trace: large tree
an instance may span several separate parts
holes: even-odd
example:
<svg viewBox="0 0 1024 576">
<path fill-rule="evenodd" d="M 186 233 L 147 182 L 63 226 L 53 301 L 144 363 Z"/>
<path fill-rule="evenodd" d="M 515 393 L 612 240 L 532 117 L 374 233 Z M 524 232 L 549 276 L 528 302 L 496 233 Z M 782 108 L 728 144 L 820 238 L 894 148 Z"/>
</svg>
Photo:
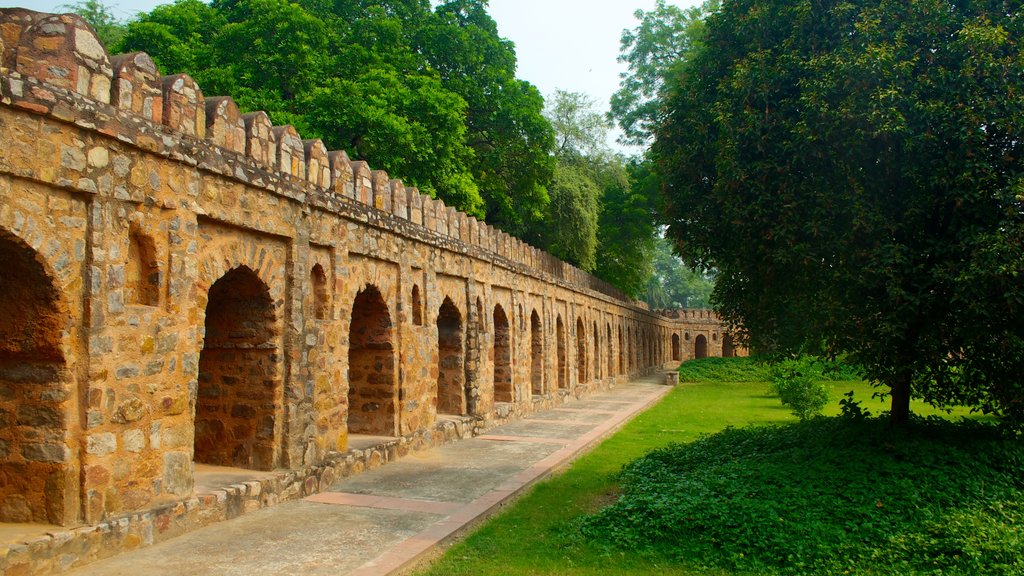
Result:
<svg viewBox="0 0 1024 576">
<path fill-rule="evenodd" d="M 623 132 L 622 143 L 642 146 L 649 146 L 657 122 L 661 96 L 667 81 L 686 60 L 691 52 L 699 48 L 703 31 L 704 18 L 718 9 L 721 0 L 706 0 L 699 6 L 684 9 L 663 0 L 657 0 L 654 9 L 649 11 L 637 10 L 633 15 L 639 22 L 636 28 L 623 30 L 621 38 L 619 62 L 626 64 L 628 70 L 620 74 L 620 88 L 611 98 L 609 116 L 617 121 Z"/>
<path fill-rule="evenodd" d="M 836 3 L 805 0 L 734 0 L 707 21 L 704 47 L 681 69 L 655 149 L 663 173 L 671 235 L 690 264 L 719 271 L 714 298 L 725 319 L 741 327 L 748 344 L 785 350 L 819 344 L 832 353 L 846 352 L 866 367 L 868 375 L 891 390 L 893 420 L 907 420 L 911 395 L 939 405 L 963 403 L 1019 421 L 1024 413 L 1024 156 L 1024 59 L 1020 50 L 1024 23 L 1016 4 L 998 0 L 856 0 Z"/>
</svg>

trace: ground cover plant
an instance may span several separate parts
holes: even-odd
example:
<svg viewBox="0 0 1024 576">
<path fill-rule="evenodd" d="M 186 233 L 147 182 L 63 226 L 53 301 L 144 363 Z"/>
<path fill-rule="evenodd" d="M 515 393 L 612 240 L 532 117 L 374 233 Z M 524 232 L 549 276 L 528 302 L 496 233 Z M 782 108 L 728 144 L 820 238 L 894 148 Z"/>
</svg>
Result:
<svg viewBox="0 0 1024 576">
<path fill-rule="evenodd" d="M 914 421 L 909 428 L 896 434 L 886 419 L 877 418 L 822 418 L 781 426 L 729 429 L 687 445 L 677 444 L 655 451 L 629 465 L 622 474 L 623 497 L 583 523 L 584 534 L 627 550 L 648 550 L 698 565 L 765 573 L 792 574 L 1024 574 L 1024 449 L 1017 438 L 992 425 L 968 421 L 952 422 L 938 418 Z"/>
<path fill-rule="evenodd" d="M 621 467 L 651 451 L 677 443 L 691 442 L 729 428 L 795 425 L 799 420 L 767 392 L 767 375 L 761 381 L 735 382 L 717 379 L 707 365 L 729 366 L 727 373 L 743 372 L 742 366 L 760 366 L 756 359 L 715 359 L 684 363 L 684 369 L 700 370 L 705 374 L 701 382 L 680 385 L 664 399 L 571 466 L 566 472 L 542 483 L 507 510 L 452 547 L 437 563 L 420 573 L 425 575 L 528 574 L 588 575 L 609 574 L 636 575 L 646 574 L 695 575 L 786 573 L 784 565 L 763 569 L 767 562 L 716 562 L 713 556 L 691 555 L 661 546 L 617 543 L 613 538 L 587 531 L 588 522 L 596 530 L 596 520 L 587 520 L 618 500 L 622 488 L 619 483 Z M 950 530 L 959 529 L 962 534 L 976 534 L 978 543 L 996 542 L 993 547 L 1010 551 L 1013 537 L 1020 541 L 1020 507 L 1004 503 L 1002 523 L 993 520 L 996 512 L 979 507 L 960 506 L 944 525 Z M 864 381 L 829 381 L 830 401 L 824 412 L 831 417 L 840 414 L 840 400 L 851 401 L 846 394 L 852 391 L 857 406 L 878 415 L 889 406 L 885 400 L 872 398 L 873 388 Z M 915 538 L 891 539 L 893 548 L 923 546 L 930 536 L 918 534 Z M 939 413 L 921 402 L 911 404 L 916 414 L 933 415 Z M 877 485 L 895 482 L 904 487 L 908 480 L 881 476 L 874 478 Z M 958 541 L 954 538 L 935 535 L 935 547 Z M 875 573 L 913 573 L 882 565 Z M 901 500 L 882 501 L 886 513 Z M 959 409 L 947 417 L 957 419 L 969 412 Z M 986 481 L 986 495 L 992 496 L 992 486 Z M 1018 454 L 1015 466 L 1020 469 L 1022 459 Z M 732 521 L 743 525 L 745 519 L 737 517 Z"/>
<path fill-rule="evenodd" d="M 680 382 L 688 383 L 707 382 L 761 382 L 770 381 L 772 374 L 771 364 L 767 358 L 751 357 L 738 357 L 734 358 L 705 358 L 700 360 L 683 363 L 679 368 Z"/>
</svg>

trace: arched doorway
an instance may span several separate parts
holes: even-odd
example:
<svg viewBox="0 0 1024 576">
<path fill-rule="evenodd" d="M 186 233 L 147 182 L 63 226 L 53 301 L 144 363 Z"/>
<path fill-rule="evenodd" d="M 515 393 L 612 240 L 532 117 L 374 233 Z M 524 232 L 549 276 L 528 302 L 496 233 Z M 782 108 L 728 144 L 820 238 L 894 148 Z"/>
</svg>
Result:
<svg viewBox="0 0 1024 576">
<path fill-rule="evenodd" d="M 348 429 L 350 433 L 392 436 L 397 435 L 397 391 L 392 333 L 392 324 L 387 306 L 379 290 L 372 286 L 360 291 L 353 303 L 349 335 L 348 400 Z"/>
<path fill-rule="evenodd" d="M 0 418 L 4 423 L 0 428 L 0 443 L 4 448 L 0 457 L 0 522 L 70 524 L 78 518 L 79 480 L 74 450 L 67 443 L 67 437 L 71 375 L 67 369 L 61 340 L 68 321 L 68 314 L 62 305 L 60 295 L 33 249 L 19 239 L 0 230 L 0 261 L 4 264 L 0 277 Z"/>
<path fill-rule="evenodd" d="M 588 380 L 587 375 L 587 350 L 585 330 L 582 319 L 578 317 L 576 325 L 577 355 L 577 380 L 578 384 L 583 384 Z"/>
<path fill-rule="evenodd" d="M 543 337 L 541 320 L 535 309 L 531 315 L 530 323 L 531 331 L 531 346 L 530 350 L 531 358 L 531 392 L 534 396 L 543 394 Z"/>
<path fill-rule="evenodd" d="M 227 272 L 210 287 L 206 309 L 205 332 L 199 363 L 198 389 L 195 412 L 195 462 L 270 471 L 278 465 L 278 441 L 280 437 L 281 375 L 276 310 L 267 286 L 251 268 L 240 266 Z"/>
<path fill-rule="evenodd" d="M 697 359 L 706 358 L 708 355 L 708 343 L 706 337 L 703 335 L 698 335 L 695 339 L 694 343 L 695 357 Z"/>
<path fill-rule="evenodd" d="M 614 363 L 614 349 L 612 335 L 612 330 L 610 323 L 606 323 L 606 335 L 607 357 L 607 374 L 609 377 L 614 376 L 615 372 Z"/>
<path fill-rule="evenodd" d="M 561 318 L 559 314 L 556 319 L 556 336 L 557 358 L 557 385 L 559 389 L 567 388 L 567 363 L 566 352 L 565 329 Z"/>
<path fill-rule="evenodd" d="M 493 322 L 494 336 L 492 355 L 494 395 L 496 402 L 513 402 L 514 398 L 512 382 L 511 355 L 511 343 L 509 322 L 501 304 L 494 306 L 492 318 Z"/>
<path fill-rule="evenodd" d="M 618 328 L 618 372 L 617 370 L 618 375 L 622 375 L 624 372 L 624 366 L 625 348 L 623 335 L 621 325 Z"/>
<path fill-rule="evenodd" d="M 722 340 L 722 357 L 733 357 L 736 355 L 735 351 L 735 347 L 733 338 L 731 334 L 724 334 Z"/>
<path fill-rule="evenodd" d="M 597 321 L 593 322 L 592 336 L 593 340 L 594 378 L 599 379 L 602 377 L 599 331 Z"/>
<path fill-rule="evenodd" d="M 626 358 L 629 362 L 629 366 L 630 374 L 636 372 L 637 360 L 636 354 L 634 354 L 633 344 L 636 332 L 634 332 L 632 327 L 626 329 L 626 342 L 629 348 L 626 354 Z"/>
<path fill-rule="evenodd" d="M 672 361 L 681 361 L 681 351 L 680 340 L 679 335 L 674 333 L 671 338 L 672 356 Z"/>
<path fill-rule="evenodd" d="M 443 414 L 462 415 L 466 414 L 466 406 L 465 385 L 466 379 L 464 361 L 465 356 L 462 318 L 458 309 L 450 299 L 446 297 L 441 306 L 437 318 L 438 368 L 436 398 L 437 412 Z"/>
</svg>

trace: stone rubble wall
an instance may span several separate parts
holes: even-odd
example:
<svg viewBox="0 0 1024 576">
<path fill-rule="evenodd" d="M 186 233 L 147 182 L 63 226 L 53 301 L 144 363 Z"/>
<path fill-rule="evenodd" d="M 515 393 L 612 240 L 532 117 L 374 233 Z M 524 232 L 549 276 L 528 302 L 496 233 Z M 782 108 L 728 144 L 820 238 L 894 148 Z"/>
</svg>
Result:
<svg viewBox="0 0 1024 576">
<path fill-rule="evenodd" d="M 66 527 L 0 552 L 0 569 L 12 574 L 59 571 L 249 510 L 312 493 L 336 479 L 424 447 L 479 433 L 499 423 L 694 357 L 696 338 L 704 338 L 710 355 L 721 355 L 724 328 L 713 314 L 655 314 L 594 277 L 428 196 L 316 140 L 304 140 L 292 126 L 274 126 L 265 112 L 242 113 L 228 97 L 207 97 L 188 75 L 162 75 L 146 53 L 109 56 L 91 28 L 77 16 L 46 14 L 17 8 L 0 10 L 0 264 L 0 310 L 44 310 L 40 315 L 11 313 L 0 330 L 0 478 L 34 478 L 32 485 L 0 480 L 0 522 L 41 522 Z M 196 495 L 195 462 L 276 471 L 271 480 Z M 349 450 L 349 436 L 363 427 L 390 438 L 371 450 Z M 495 317 L 506 320 L 509 364 L 495 368 Z M 438 319 L 443 303 L 458 316 L 439 347 Z M 504 401 L 495 400 L 495 377 L 502 382 Z M 673 338 L 679 342 L 679 359 L 673 360 Z"/>
</svg>

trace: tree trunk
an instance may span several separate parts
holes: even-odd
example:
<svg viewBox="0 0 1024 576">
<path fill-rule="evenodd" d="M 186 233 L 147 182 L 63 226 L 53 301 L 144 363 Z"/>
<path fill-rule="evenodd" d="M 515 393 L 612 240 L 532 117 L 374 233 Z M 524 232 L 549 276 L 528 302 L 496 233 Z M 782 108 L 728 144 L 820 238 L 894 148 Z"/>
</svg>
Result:
<svg viewBox="0 0 1024 576">
<path fill-rule="evenodd" d="M 910 414 L 910 387 L 911 379 L 909 374 L 900 374 L 895 377 L 891 384 L 891 398 L 890 423 L 897 425 L 904 425 L 908 423 Z"/>
</svg>

